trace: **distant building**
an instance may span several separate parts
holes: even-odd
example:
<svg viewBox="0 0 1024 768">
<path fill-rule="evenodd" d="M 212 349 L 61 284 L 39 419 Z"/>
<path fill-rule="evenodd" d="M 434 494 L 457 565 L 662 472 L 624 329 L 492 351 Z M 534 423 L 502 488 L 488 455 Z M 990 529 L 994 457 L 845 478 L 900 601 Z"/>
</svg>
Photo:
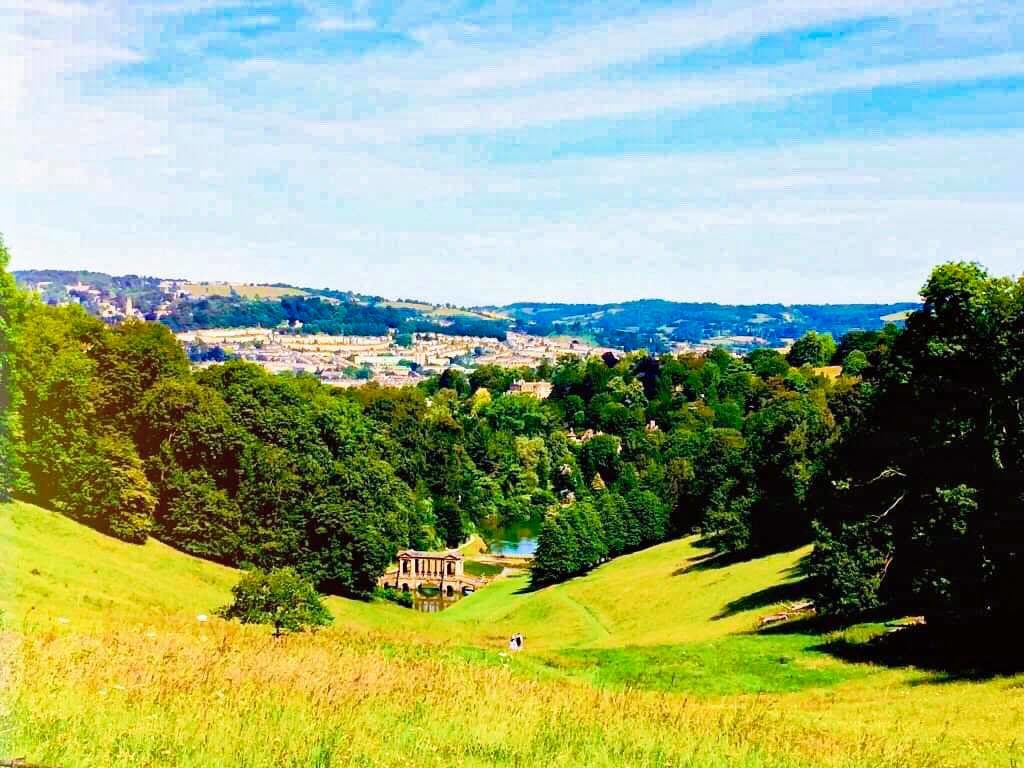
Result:
<svg viewBox="0 0 1024 768">
<path fill-rule="evenodd" d="M 812 369 L 815 374 L 833 381 L 837 380 L 842 374 L 843 369 L 842 366 L 820 366 Z"/>
<path fill-rule="evenodd" d="M 532 395 L 542 400 L 547 399 L 551 394 L 553 390 L 553 386 L 550 382 L 544 381 L 529 382 L 522 380 L 517 380 L 511 385 L 509 390 L 511 393 L 528 394 Z"/>
</svg>

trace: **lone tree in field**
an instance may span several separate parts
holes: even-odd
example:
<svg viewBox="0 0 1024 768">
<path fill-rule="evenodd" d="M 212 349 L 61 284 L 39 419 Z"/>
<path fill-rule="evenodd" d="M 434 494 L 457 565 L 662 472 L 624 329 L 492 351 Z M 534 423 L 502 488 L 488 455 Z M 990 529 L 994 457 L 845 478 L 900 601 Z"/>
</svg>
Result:
<svg viewBox="0 0 1024 768">
<path fill-rule="evenodd" d="M 310 627 L 322 626 L 330 623 L 332 618 L 312 583 L 301 577 L 294 569 L 286 567 L 266 572 L 255 570 L 248 573 L 232 588 L 233 602 L 218 611 L 219 615 L 227 619 L 237 618 L 243 623 L 273 624 L 275 636 L 280 636 L 283 631 L 298 632 Z"/>
</svg>

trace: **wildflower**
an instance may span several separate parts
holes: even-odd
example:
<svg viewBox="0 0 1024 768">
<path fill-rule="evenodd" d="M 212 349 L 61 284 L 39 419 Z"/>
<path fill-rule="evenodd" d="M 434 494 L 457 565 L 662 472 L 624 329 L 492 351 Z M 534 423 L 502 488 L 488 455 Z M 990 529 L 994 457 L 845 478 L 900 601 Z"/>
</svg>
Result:
<svg viewBox="0 0 1024 768">
<path fill-rule="evenodd" d="M 199 614 L 196 616 L 196 620 L 201 623 L 205 622 L 208 620 L 208 616 L 205 614 Z"/>
</svg>

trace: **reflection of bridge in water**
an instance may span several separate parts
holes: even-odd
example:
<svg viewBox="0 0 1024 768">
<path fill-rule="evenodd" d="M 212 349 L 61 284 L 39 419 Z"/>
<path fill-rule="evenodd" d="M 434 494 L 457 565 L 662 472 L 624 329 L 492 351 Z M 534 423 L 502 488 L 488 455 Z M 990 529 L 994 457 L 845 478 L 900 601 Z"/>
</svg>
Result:
<svg viewBox="0 0 1024 768">
<path fill-rule="evenodd" d="M 464 557 L 456 550 L 449 550 L 445 552 L 424 552 L 410 549 L 399 552 L 397 558 L 397 565 L 386 571 L 379 581 L 380 586 L 389 586 L 401 591 L 411 592 L 423 587 L 437 588 L 441 595 L 449 597 L 469 594 L 487 583 L 486 579 L 464 574 Z"/>
</svg>

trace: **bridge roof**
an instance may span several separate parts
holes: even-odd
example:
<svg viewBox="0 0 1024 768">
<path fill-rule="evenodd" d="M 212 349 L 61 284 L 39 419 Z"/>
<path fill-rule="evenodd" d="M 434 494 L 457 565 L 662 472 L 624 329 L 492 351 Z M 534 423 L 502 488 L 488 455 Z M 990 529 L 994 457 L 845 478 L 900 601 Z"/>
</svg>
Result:
<svg viewBox="0 0 1024 768">
<path fill-rule="evenodd" d="M 398 552 L 397 558 L 423 558 L 446 559 L 460 560 L 464 557 L 458 550 L 454 549 L 441 552 L 436 552 L 420 551 L 412 549 L 407 549 Z"/>
</svg>

